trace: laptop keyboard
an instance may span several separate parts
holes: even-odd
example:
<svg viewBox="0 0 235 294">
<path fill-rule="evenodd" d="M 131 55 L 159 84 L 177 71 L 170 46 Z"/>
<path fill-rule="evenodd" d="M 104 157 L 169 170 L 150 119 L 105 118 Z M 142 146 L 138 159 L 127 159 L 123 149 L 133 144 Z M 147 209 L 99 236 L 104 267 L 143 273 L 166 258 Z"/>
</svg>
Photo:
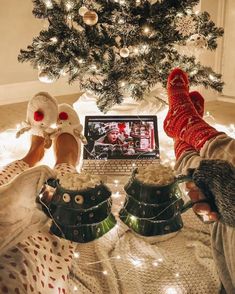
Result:
<svg viewBox="0 0 235 294">
<path fill-rule="evenodd" d="M 144 167 L 149 165 L 150 164 L 159 163 L 159 160 L 154 159 L 128 160 L 114 160 L 108 159 L 110 160 L 84 160 L 83 162 L 82 171 L 88 172 L 93 174 L 96 175 L 113 174 L 118 175 L 130 175 L 135 168 Z"/>
</svg>

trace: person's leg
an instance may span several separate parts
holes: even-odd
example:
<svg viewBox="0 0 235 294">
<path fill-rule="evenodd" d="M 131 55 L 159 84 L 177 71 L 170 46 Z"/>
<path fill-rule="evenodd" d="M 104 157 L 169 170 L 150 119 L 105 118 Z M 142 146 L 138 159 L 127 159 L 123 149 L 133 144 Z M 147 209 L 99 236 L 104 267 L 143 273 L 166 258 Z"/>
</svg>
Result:
<svg viewBox="0 0 235 294">
<path fill-rule="evenodd" d="M 62 133 L 56 140 L 54 149 L 56 160 L 56 165 L 60 164 L 65 163 L 72 165 L 74 167 L 76 167 L 77 160 L 80 152 L 78 144 L 74 137 L 70 134 L 66 133 Z"/>
<path fill-rule="evenodd" d="M 187 143 L 179 138 L 174 138 L 174 148 L 176 159 L 179 159 L 180 157 L 183 153 L 191 151 L 192 152 L 196 152 L 195 148 L 191 145 Z M 196 91 L 194 91 L 189 93 L 189 97 L 199 116 L 202 117 L 203 117 L 204 111 L 204 99 L 200 93 Z"/>
<path fill-rule="evenodd" d="M 169 110 L 166 118 L 164 122 L 164 129 L 167 135 L 173 138 L 178 138 L 193 146 L 199 152 L 207 141 L 222 134 L 208 124 L 200 117 L 195 108 L 189 96 L 189 83 L 187 74 L 182 71 L 183 70 L 177 68 L 170 73 L 168 80 L 167 87 L 169 102 Z"/>
<path fill-rule="evenodd" d="M 31 146 L 29 150 L 26 155 L 22 158 L 22 162 L 23 161 L 29 165 L 29 167 L 33 167 L 34 166 L 43 158 L 45 150 L 44 147 L 45 138 L 33 135 L 31 141 Z"/>
<path fill-rule="evenodd" d="M 59 238 L 49 233 L 49 226 L 45 226 L 41 231 L 36 230 L 27 238 L 23 240 L 0 257 L 0 288 L 7 293 L 27 293 L 36 290 L 42 293 L 68 293 L 68 277 L 73 257 L 73 251 L 75 251 L 75 246 L 71 242 Z M 75 168 L 78 157 L 78 144 L 71 134 L 61 134 L 57 139 L 55 143 L 55 153 L 57 166 L 56 170 L 60 172 L 76 172 Z M 41 147 L 43 141 L 37 140 L 33 142 L 29 152 L 23 159 L 31 165 L 41 158 L 43 151 Z"/>
<path fill-rule="evenodd" d="M 80 157 L 80 152 L 81 146 L 71 134 L 66 133 L 62 133 L 62 134 L 58 136 L 54 145 L 54 152 L 56 161 L 54 170 L 55 169 L 60 175 L 64 175 L 66 173 L 77 173 L 76 167 L 78 160 Z"/>
<path fill-rule="evenodd" d="M 173 75 L 169 75 L 168 86 L 169 101 L 170 109 L 164 123 L 165 131 L 169 136 L 183 140 L 187 143 L 195 147 L 198 152 L 192 151 L 182 153 L 178 159 L 175 168 L 178 173 L 187 173 L 188 168 L 197 168 L 203 159 L 221 159 L 226 160 L 235 165 L 235 158 L 234 154 L 235 146 L 235 140 L 229 137 L 225 134 L 220 133 L 206 123 L 196 114 L 193 106 L 188 97 L 188 83 L 187 76 L 181 71 L 173 71 Z M 235 242 L 235 229 L 219 222 L 212 225 L 212 250 L 219 274 L 224 287 L 228 293 L 235 293 L 235 254 L 234 250 Z M 176 72 L 177 76 L 173 76 Z"/>
<path fill-rule="evenodd" d="M 180 158 L 184 158 L 184 161 L 192 167 L 196 164 L 197 167 L 199 154 L 193 146 L 178 138 L 174 138 L 174 148 L 176 159 L 178 164 Z M 210 206 L 206 203 L 194 204 L 193 208 L 194 212 L 199 215 L 210 221 L 214 221 L 218 219 L 217 213 L 211 211 Z M 204 99 L 200 93 L 195 91 L 189 93 L 189 97 L 195 108 L 200 117 L 203 117 L 204 111 Z M 190 189 L 189 195 L 192 201 L 202 200 L 204 198 L 198 198 L 199 195 L 201 195 L 198 191 L 197 187 L 191 183 L 187 183 L 186 187 Z M 187 174 L 187 169 L 183 172 Z M 181 175 L 183 173 L 182 170 L 180 170 Z M 192 162 L 195 161 L 195 163 Z"/>
<path fill-rule="evenodd" d="M 211 237 L 212 251 L 221 282 L 228 293 L 235 293 L 235 228 L 227 226 L 219 222 L 216 222 L 211 225 Z M 226 158 L 229 162 L 230 154 L 235 151 L 234 140 L 226 136 L 221 135 L 213 140 L 207 144 L 205 150 L 202 154 L 207 156 L 207 158 Z M 185 173 L 186 175 L 188 169 L 194 168 L 198 167 L 200 163 L 204 158 L 196 152 L 191 151 L 183 153 L 181 157 L 177 160 L 175 168 L 178 173 Z M 207 204 L 196 204 L 193 208 L 196 213 L 200 213 L 200 210 L 204 215 L 204 211 L 209 211 Z M 227 152 L 223 155 L 221 151 L 221 142 L 224 142 L 223 147 Z M 216 148 L 217 144 L 217 141 L 219 141 L 219 149 Z"/>
<path fill-rule="evenodd" d="M 14 161 L 3 168 L 0 172 L 0 186 L 7 183 L 16 176 L 29 168 L 34 166 L 41 160 L 44 155 L 44 143 L 45 139 L 42 137 L 37 136 L 33 135 L 31 141 L 31 145 L 28 152 L 27 153 L 22 159 Z"/>
</svg>

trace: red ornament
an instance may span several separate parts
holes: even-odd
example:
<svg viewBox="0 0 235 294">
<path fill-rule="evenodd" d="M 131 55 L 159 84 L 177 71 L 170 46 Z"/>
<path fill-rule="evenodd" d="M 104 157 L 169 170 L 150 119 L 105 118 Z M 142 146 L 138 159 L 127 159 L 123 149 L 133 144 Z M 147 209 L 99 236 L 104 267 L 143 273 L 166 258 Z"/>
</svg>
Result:
<svg viewBox="0 0 235 294">
<path fill-rule="evenodd" d="M 34 111 L 34 120 L 37 121 L 42 121 L 44 117 L 44 113 L 40 111 L 36 111 L 35 113 Z"/>
<path fill-rule="evenodd" d="M 65 112 L 61 112 L 59 115 L 59 119 L 62 120 L 67 120 L 68 118 L 68 114 Z"/>
</svg>

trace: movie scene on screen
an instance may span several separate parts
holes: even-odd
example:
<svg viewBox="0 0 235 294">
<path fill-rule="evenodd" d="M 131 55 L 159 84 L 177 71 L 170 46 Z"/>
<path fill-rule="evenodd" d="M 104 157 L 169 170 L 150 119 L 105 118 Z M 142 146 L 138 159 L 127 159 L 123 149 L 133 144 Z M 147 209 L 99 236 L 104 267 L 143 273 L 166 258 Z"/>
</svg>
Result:
<svg viewBox="0 0 235 294">
<path fill-rule="evenodd" d="M 88 145 L 86 145 L 88 157 L 90 159 L 117 159 L 158 157 L 158 150 L 156 142 L 155 127 L 154 121 L 148 120 L 141 120 L 127 119 L 120 121 L 116 120 L 110 121 L 92 121 L 88 123 L 88 131 L 86 136 L 88 141 Z"/>
</svg>

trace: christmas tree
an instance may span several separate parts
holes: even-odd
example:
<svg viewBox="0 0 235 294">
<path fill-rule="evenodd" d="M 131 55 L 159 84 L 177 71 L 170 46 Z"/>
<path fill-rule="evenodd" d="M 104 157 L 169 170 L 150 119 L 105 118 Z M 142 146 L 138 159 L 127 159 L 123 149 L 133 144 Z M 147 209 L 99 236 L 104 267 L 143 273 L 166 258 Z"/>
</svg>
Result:
<svg viewBox="0 0 235 294">
<path fill-rule="evenodd" d="M 204 66 L 198 62 L 194 55 L 182 53 L 179 48 L 186 47 L 193 52 L 195 48 L 200 50 L 204 49 L 215 50 L 217 46 L 217 38 L 223 36 L 223 28 L 217 28 L 207 12 L 195 13 L 193 9 L 199 2 L 199 0 L 162 0 L 156 1 L 136 0 L 33 0 L 34 6 L 33 13 L 36 18 L 48 20 L 48 28 L 42 30 L 26 50 L 21 50 L 19 57 L 20 62 L 29 61 L 39 72 L 39 80 L 51 83 L 65 74 L 68 78 L 69 83 L 79 81 L 81 90 L 90 91 L 97 96 L 97 104 L 101 111 L 106 112 L 115 104 L 120 104 L 127 94 L 137 100 L 141 100 L 148 91 L 158 83 L 166 86 L 167 76 L 172 68 L 179 67 L 189 73 L 191 85 L 203 85 L 221 92 L 223 87 L 220 74 L 215 73 L 212 68 Z"/>
</svg>

